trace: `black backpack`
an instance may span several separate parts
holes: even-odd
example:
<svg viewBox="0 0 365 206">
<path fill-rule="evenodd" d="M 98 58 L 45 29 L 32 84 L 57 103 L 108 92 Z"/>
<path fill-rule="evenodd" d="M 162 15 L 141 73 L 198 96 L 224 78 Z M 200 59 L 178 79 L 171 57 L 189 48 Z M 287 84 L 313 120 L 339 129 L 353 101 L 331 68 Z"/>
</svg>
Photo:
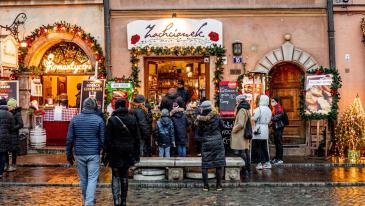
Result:
<svg viewBox="0 0 365 206">
<path fill-rule="evenodd" d="M 252 131 L 251 120 L 249 116 L 248 119 L 247 119 L 245 128 L 244 133 L 244 138 L 250 140 L 253 138 L 253 133 Z"/>
<path fill-rule="evenodd" d="M 284 125 L 286 126 L 289 125 L 289 121 L 288 116 L 285 110 L 284 110 L 283 114 L 284 112 L 283 119 L 282 120 Z"/>
</svg>

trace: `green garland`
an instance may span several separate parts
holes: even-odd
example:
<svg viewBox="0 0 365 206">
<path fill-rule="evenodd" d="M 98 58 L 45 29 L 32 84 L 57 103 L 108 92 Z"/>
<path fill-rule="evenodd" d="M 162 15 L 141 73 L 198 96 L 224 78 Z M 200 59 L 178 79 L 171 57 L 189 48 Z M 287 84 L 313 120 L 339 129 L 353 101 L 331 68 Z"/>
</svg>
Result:
<svg viewBox="0 0 365 206">
<path fill-rule="evenodd" d="M 99 63 L 98 72 L 98 78 L 105 78 L 106 75 L 105 60 L 101 46 L 97 42 L 97 41 L 90 33 L 86 33 L 82 28 L 76 25 L 72 25 L 63 21 L 57 22 L 51 25 L 43 25 L 32 32 L 31 35 L 27 36 L 24 40 L 27 45 L 26 47 L 20 47 L 18 57 L 19 63 L 19 67 L 18 71 L 15 71 L 15 75 L 20 72 L 34 72 L 34 68 L 27 68 L 24 61 L 26 56 L 34 41 L 43 36 L 46 36 L 51 33 L 70 33 L 82 39 L 89 48 L 94 52 L 95 58 Z M 35 73 L 36 75 L 38 71 Z"/>
<path fill-rule="evenodd" d="M 333 81 L 331 86 L 332 104 L 331 111 L 327 114 L 314 113 L 308 114 L 305 113 L 305 107 L 306 109 L 305 100 L 305 96 L 306 92 L 305 87 L 305 77 L 302 77 L 301 81 L 302 89 L 300 95 L 300 115 L 303 119 L 308 120 L 315 120 L 326 119 L 330 118 L 334 120 L 338 119 L 337 118 L 338 112 L 338 103 L 340 99 L 340 95 L 338 91 L 339 88 L 341 88 L 342 84 L 341 78 L 337 69 L 333 68 L 325 68 L 321 66 L 321 67 L 318 68 L 314 70 L 310 70 L 306 71 L 306 74 L 315 74 L 319 75 L 324 74 L 332 74 L 333 78 Z"/>
<path fill-rule="evenodd" d="M 131 57 L 130 60 L 132 72 L 129 79 L 135 86 L 135 88 L 139 88 L 141 82 L 139 79 L 139 74 L 140 70 L 138 65 L 140 60 L 139 56 L 144 55 L 148 56 L 153 54 L 159 56 L 159 55 L 174 56 L 216 56 L 215 64 L 216 68 L 214 72 L 213 81 L 214 85 L 215 101 L 215 106 L 218 107 L 219 97 L 219 82 L 222 81 L 224 69 L 223 68 L 224 61 L 223 57 L 225 56 L 226 49 L 220 46 L 214 45 L 210 47 L 200 47 L 202 46 L 194 47 L 178 47 L 178 46 L 170 48 L 166 47 L 154 47 L 132 48 L 130 53 Z"/>
</svg>

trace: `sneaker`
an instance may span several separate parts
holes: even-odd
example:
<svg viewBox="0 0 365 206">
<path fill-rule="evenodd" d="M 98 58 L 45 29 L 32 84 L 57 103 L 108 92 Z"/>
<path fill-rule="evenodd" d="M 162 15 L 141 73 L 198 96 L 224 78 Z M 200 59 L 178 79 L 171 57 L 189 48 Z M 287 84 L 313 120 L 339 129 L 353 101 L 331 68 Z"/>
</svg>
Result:
<svg viewBox="0 0 365 206">
<path fill-rule="evenodd" d="M 12 166 L 8 167 L 6 171 L 8 172 L 12 172 L 16 171 L 16 166 L 10 165 Z"/>
<path fill-rule="evenodd" d="M 222 191 L 223 189 L 221 185 L 219 185 L 216 187 L 216 191 Z"/>
<path fill-rule="evenodd" d="M 200 153 L 196 155 L 199 157 L 201 157 L 201 153 Z"/>
<path fill-rule="evenodd" d="M 204 192 L 208 192 L 209 191 L 209 187 L 208 186 L 204 186 L 203 189 Z"/>
<path fill-rule="evenodd" d="M 278 160 L 277 159 L 273 159 L 269 162 L 274 165 L 275 165 Z"/>
<path fill-rule="evenodd" d="M 257 170 L 262 170 L 263 168 L 262 164 L 260 163 L 258 163 L 256 167 Z"/>
<path fill-rule="evenodd" d="M 271 163 L 270 162 L 266 162 L 263 167 L 265 169 L 271 169 L 272 167 Z"/>
<path fill-rule="evenodd" d="M 275 164 L 278 165 L 280 165 L 284 163 L 283 160 L 277 160 Z"/>
</svg>

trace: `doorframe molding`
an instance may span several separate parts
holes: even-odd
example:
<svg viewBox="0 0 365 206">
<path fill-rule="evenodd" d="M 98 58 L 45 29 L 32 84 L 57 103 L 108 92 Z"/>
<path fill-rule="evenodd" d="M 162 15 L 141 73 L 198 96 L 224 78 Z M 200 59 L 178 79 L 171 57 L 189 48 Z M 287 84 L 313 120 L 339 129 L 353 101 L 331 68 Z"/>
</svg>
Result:
<svg viewBox="0 0 365 206">
<path fill-rule="evenodd" d="M 276 65 L 285 62 L 292 63 L 297 65 L 305 71 L 313 69 L 317 69 L 319 66 L 317 62 L 313 56 L 303 50 L 296 47 L 290 42 L 290 37 L 288 33 L 285 37 L 285 41 L 279 48 L 269 51 L 264 57 L 260 59 L 256 65 L 254 70 L 252 72 L 268 74 Z"/>
</svg>

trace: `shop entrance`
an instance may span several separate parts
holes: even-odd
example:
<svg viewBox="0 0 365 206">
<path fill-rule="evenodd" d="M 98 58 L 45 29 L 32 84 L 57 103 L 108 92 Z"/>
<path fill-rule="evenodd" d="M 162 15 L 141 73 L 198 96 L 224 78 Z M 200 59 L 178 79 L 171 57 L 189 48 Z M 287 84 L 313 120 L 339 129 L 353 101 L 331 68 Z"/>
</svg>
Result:
<svg viewBox="0 0 365 206">
<path fill-rule="evenodd" d="M 159 98 L 167 94 L 170 88 L 177 88 L 177 79 L 181 79 L 185 81 L 185 86 L 188 90 L 191 97 L 191 101 L 199 100 L 200 98 L 205 97 L 209 99 L 210 84 L 209 83 L 209 64 L 204 62 L 204 57 L 147 57 L 144 62 L 145 66 L 145 82 L 145 95 L 150 102 L 157 103 Z"/>
<path fill-rule="evenodd" d="M 276 96 L 281 97 L 282 103 L 288 115 L 289 120 L 289 124 L 284 130 L 283 138 L 285 144 L 305 144 L 305 122 L 301 118 L 299 114 L 299 110 L 301 86 L 301 79 L 304 74 L 301 68 L 296 65 L 292 63 L 282 63 L 273 67 L 270 72 L 271 77 L 270 86 L 270 93 L 271 97 Z"/>
</svg>

